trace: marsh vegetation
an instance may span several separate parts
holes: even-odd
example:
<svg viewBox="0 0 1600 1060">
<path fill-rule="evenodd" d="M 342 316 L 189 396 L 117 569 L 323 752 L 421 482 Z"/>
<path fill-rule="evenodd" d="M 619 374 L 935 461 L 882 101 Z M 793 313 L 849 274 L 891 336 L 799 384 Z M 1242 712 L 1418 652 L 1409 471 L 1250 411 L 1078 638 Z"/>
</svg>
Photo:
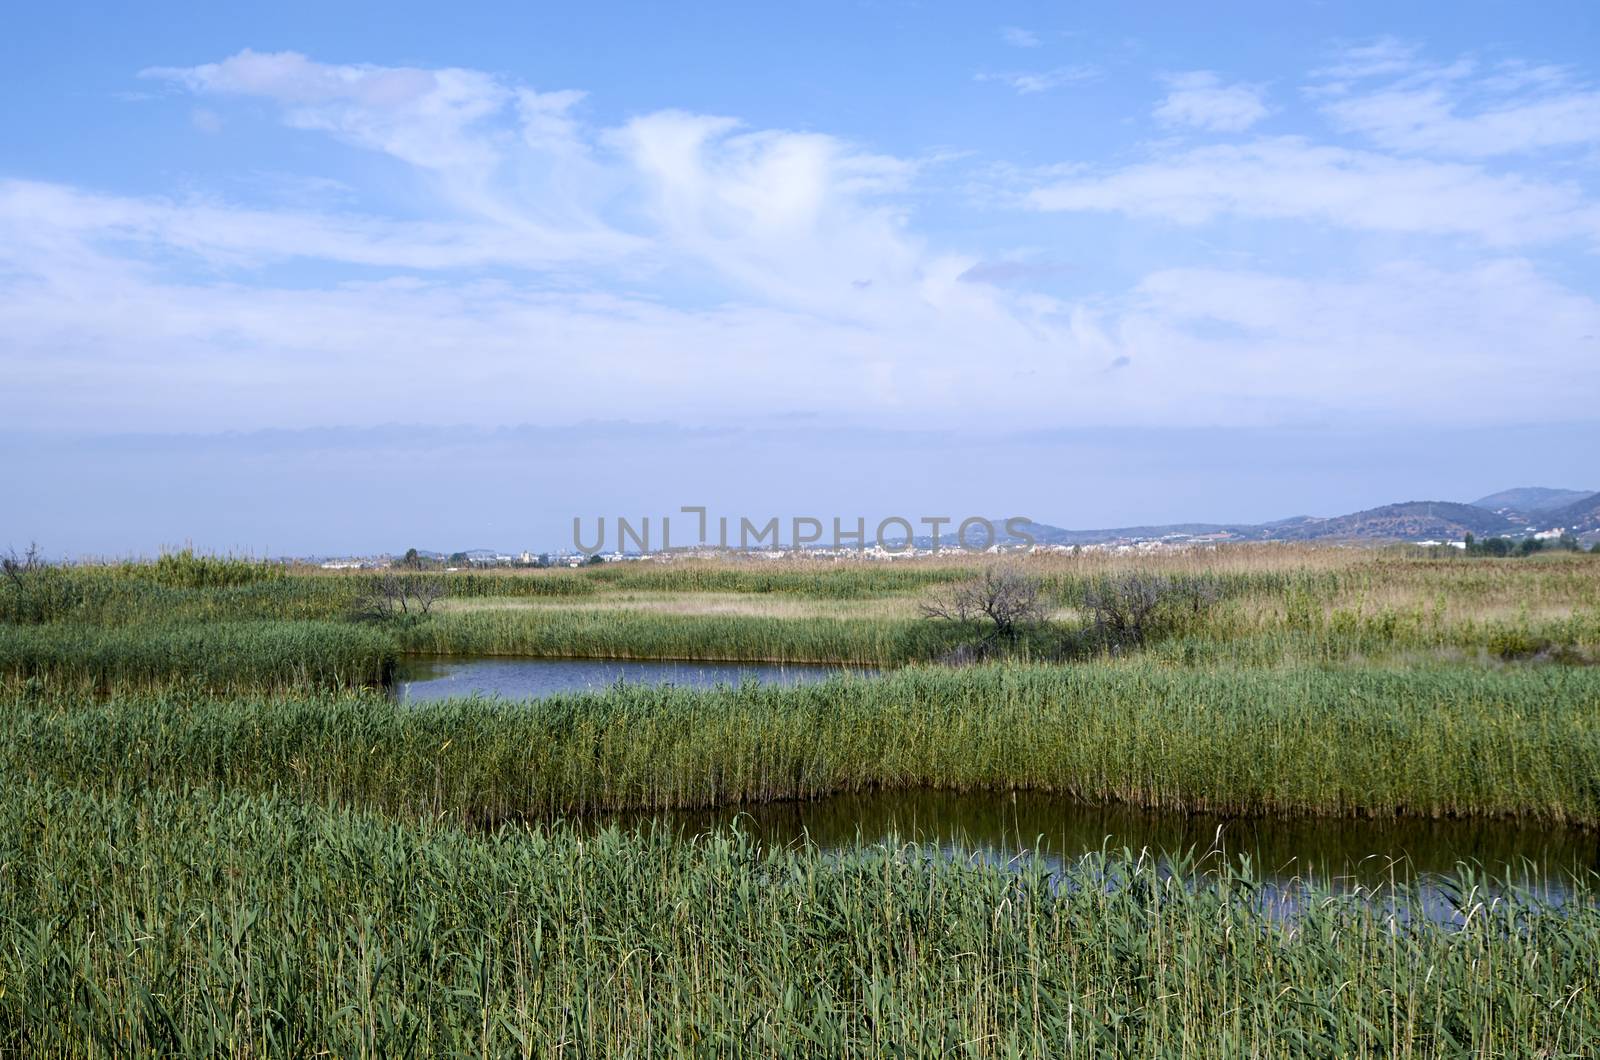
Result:
<svg viewBox="0 0 1600 1060">
<path fill-rule="evenodd" d="M 1233 857 L 1109 850 L 1053 860 L 966 858 L 956 849 L 836 835 L 826 848 L 724 823 L 701 835 L 641 814 L 778 806 L 797 800 L 990 793 L 1233 821 L 1444 821 L 1449 827 L 1550 829 L 1564 851 L 1600 838 L 1600 558 L 1564 550 L 1516 557 L 1263 546 L 1130 557 L 1090 554 L 896 564 L 680 562 L 499 573 L 325 573 L 176 553 L 156 563 L 62 568 L 19 556 L 0 579 L 0 1055 L 818 1054 L 1105 1055 L 1593 1055 L 1600 1047 L 1600 882 L 1574 860 L 1554 902 L 1465 864 L 1440 879 L 1328 890 Z M 386 694 L 399 665 L 416 655 L 861 664 L 884 672 L 797 685 L 620 686 L 525 701 L 480 697 L 401 705 Z"/>
</svg>

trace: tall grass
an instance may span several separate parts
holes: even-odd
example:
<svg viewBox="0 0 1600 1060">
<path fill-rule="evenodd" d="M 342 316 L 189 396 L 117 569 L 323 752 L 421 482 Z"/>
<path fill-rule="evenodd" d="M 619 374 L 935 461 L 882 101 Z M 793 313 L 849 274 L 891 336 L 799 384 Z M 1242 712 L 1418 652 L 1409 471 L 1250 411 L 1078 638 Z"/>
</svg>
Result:
<svg viewBox="0 0 1600 1060">
<path fill-rule="evenodd" d="M 1579 880 L 1563 909 L 1488 897 L 1469 876 L 1451 885 L 1460 913 L 1449 927 L 1427 917 L 1421 896 L 1403 886 L 1386 902 L 1313 893 L 1286 919 L 1263 914 L 1263 888 L 1247 869 L 1222 869 L 1203 884 L 1131 854 L 1093 857 L 1056 879 L 1041 865 L 969 865 L 911 847 L 826 855 L 814 848 L 764 850 L 736 832 L 683 841 L 666 834 L 506 828 L 490 835 L 306 807 L 278 796 L 155 792 L 103 796 L 0 779 L 0 1054 L 32 1057 L 701 1055 L 910 1056 L 1594 1056 L 1600 1049 L 1600 921 L 1594 880 Z"/>
<path fill-rule="evenodd" d="M 1526 560 L 1420 559 L 1394 551 L 1235 548 L 1132 558 L 1102 554 L 1024 556 L 1015 561 L 1043 580 L 1067 627 L 1094 580 L 1134 564 L 1184 583 L 1202 579 L 1220 602 L 1158 637 L 1160 658 L 1179 666 L 1226 662 L 1253 665 L 1398 659 L 1429 653 L 1449 658 L 1567 656 L 1576 661 L 1600 660 L 1600 563 L 1590 556 L 1538 556 Z M 627 563 L 574 571 L 432 574 L 459 601 L 536 600 L 559 606 L 446 613 L 406 634 L 413 651 L 894 664 L 941 655 L 959 635 L 912 620 L 916 601 L 951 579 L 966 577 L 988 560 L 964 556 L 910 563 L 722 562 Z M 285 573 L 282 566 L 178 556 L 155 563 L 48 571 L 46 624 L 127 628 L 254 621 L 348 621 L 375 576 L 363 573 Z M 837 614 L 793 617 L 671 613 L 657 606 L 678 592 L 690 603 L 701 593 L 829 599 L 841 609 Z M 20 597 L 0 591 L 0 626 L 21 621 Z M 1062 647 L 1041 636 L 1032 647 L 1034 657 L 1052 657 Z"/>
<path fill-rule="evenodd" d="M 0 625 L 0 674 L 69 689 L 104 692 L 121 689 L 186 684 L 219 691 L 283 688 L 307 689 L 382 686 L 391 680 L 399 654 L 395 640 L 383 630 L 326 622 L 255 622 L 182 625 L 144 629 L 59 625 L 23 627 Z"/>
<path fill-rule="evenodd" d="M 408 651 L 436 654 L 622 658 L 834 663 L 885 666 L 936 657 L 963 640 L 978 636 L 972 629 L 920 620 L 812 617 L 795 619 L 737 615 L 683 615 L 621 610 L 556 611 L 496 610 L 441 614 L 401 632 Z"/>
<path fill-rule="evenodd" d="M 634 686 L 526 703 L 474 700 L 405 707 L 378 697 L 231 698 L 134 696 L 98 703 L 48 695 L 15 698 L 0 715 L 0 765 L 19 774 L 96 783 L 208 781 L 255 790 L 283 790 L 398 812 L 479 820 L 612 809 L 689 807 L 798 798 L 882 788 L 1049 791 L 1088 801 L 1220 814 L 1503 817 L 1600 827 L 1600 670 L 1179 670 L 1128 662 L 1071 667 L 1004 664 L 958 670 L 912 667 L 878 679 L 842 678 L 808 686 L 695 689 Z"/>
<path fill-rule="evenodd" d="M 935 656 L 971 631 L 903 618 L 918 595 L 987 561 L 964 556 L 910 565 L 681 563 L 512 574 L 439 575 L 456 598 L 549 597 L 549 607 L 453 612 L 397 627 L 347 621 L 371 579 L 180 555 L 156 564 L 54 571 L 38 599 L 0 599 L 0 1057 L 541 1055 L 1600 1056 L 1600 878 L 1576 880 L 1560 910 L 1489 895 L 1468 872 L 1444 888 L 1459 904 L 1445 925 L 1425 894 L 1298 894 L 1286 910 L 1246 866 L 1221 867 L 1206 878 L 1132 854 L 1093 857 L 1054 878 L 1042 863 L 1000 868 L 919 849 L 767 850 L 736 830 L 698 838 L 564 826 L 557 819 L 586 811 L 696 807 L 886 789 L 1039 790 L 1091 801 L 1224 814 L 1508 818 L 1600 828 L 1600 667 L 1501 664 L 1502 659 L 1590 662 L 1600 641 L 1600 564 L 1588 556 L 1499 561 L 1372 551 L 1246 548 L 1132 559 L 1096 553 L 1023 559 L 1069 610 L 1092 580 L 1132 563 L 1219 587 L 1220 602 L 1167 627 L 1135 657 L 1064 666 L 1015 661 L 957 670 L 912 665 L 881 678 L 705 690 L 633 687 L 527 703 L 480 699 L 404 707 L 367 688 L 387 680 L 399 650 L 897 664 Z M 839 617 L 780 618 L 629 611 L 629 594 L 762 593 L 843 601 Z"/>
</svg>

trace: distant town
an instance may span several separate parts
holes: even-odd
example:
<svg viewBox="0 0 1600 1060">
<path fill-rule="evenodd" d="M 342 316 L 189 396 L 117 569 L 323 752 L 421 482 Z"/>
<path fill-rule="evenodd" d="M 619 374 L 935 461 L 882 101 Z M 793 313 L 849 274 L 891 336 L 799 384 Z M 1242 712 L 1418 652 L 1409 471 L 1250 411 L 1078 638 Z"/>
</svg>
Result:
<svg viewBox="0 0 1600 1060">
<path fill-rule="evenodd" d="M 1408 544 L 1418 548 L 1495 555 L 1527 555 L 1546 550 L 1592 550 L 1600 547 L 1600 492 L 1526 487 L 1494 494 L 1470 504 L 1439 501 L 1404 502 L 1333 518 L 1299 517 L 1263 524 L 1192 524 L 1077 531 L 1034 522 L 1014 526 L 1021 534 L 1000 534 L 986 553 L 1148 553 L 1254 542 L 1315 542 L 1356 546 Z M 412 549 L 400 554 L 294 557 L 330 570 L 402 568 L 454 571 L 482 568 L 578 567 L 606 563 L 740 557 L 759 561 L 796 558 L 889 562 L 967 551 L 955 535 L 941 535 L 937 540 L 924 536 L 854 547 L 788 546 L 777 544 L 762 548 L 679 547 L 657 551 L 635 550 L 587 551 L 572 549 L 550 551 L 475 549 L 447 553 Z"/>
</svg>

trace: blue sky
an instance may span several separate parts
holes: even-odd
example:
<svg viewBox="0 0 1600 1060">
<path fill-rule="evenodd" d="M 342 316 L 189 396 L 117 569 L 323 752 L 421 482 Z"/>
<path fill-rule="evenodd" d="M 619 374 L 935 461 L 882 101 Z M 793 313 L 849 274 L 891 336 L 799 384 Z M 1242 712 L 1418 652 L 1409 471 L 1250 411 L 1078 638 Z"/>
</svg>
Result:
<svg viewBox="0 0 1600 1060">
<path fill-rule="evenodd" d="M 0 118 L 0 363 L 7 379 L 0 545 L 37 538 L 52 552 L 128 554 L 176 544 L 275 552 L 563 545 L 574 515 L 646 515 L 700 503 L 733 515 L 1012 514 L 1075 527 L 1324 514 L 1421 496 L 1464 499 L 1517 483 L 1599 488 L 1600 395 L 1600 70 L 1592 4 L 1230 5 L 1223 15 L 1186 5 L 458 5 L 287 5 L 230 11 L 221 5 L 32 5 L 12 15 L 0 46 L 8 103 Z"/>
</svg>

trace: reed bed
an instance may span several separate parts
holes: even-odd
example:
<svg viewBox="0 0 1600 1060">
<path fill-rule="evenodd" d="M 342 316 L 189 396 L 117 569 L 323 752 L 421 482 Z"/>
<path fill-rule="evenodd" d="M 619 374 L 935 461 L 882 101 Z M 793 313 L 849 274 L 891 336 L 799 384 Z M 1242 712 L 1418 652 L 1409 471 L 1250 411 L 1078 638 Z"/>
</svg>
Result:
<svg viewBox="0 0 1600 1060">
<path fill-rule="evenodd" d="M 95 794 L 4 778 L 0 783 L 0 1054 L 32 1057 L 697 1055 L 828 1056 L 1594 1056 L 1600 1045 L 1600 912 L 1593 878 L 1575 880 L 1561 909 L 1525 897 L 1497 898 L 1470 874 L 1446 886 L 1458 909 L 1448 924 L 1429 919 L 1422 896 L 1403 885 L 1384 897 L 1303 893 L 1287 916 L 1247 867 L 1222 866 L 1202 880 L 1131 853 L 1092 856 L 1057 877 L 1040 863 L 997 867 L 914 848 L 764 849 L 736 831 L 687 840 L 659 831 L 580 833 L 564 826 L 475 834 L 430 821 L 406 826 L 362 813 L 313 808 L 282 797 L 195 790 Z"/>
<path fill-rule="evenodd" d="M 1130 654 L 1065 665 L 1026 660 L 1075 658 L 1066 622 L 1002 662 L 957 669 L 921 665 L 975 632 L 902 616 L 924 595 L 992 560 L 964 555 L 910 563 L 680 561 L 540 572 L 438 574 L 451 597 L 471 603 L 543 599 L 558 607 L 469 610 L 374 624 L 351 620 L 373 578 L 179 554 L 153 564 L 52 570 L 36 596 L 0 599 L 0 1057 L 541 1055 L 1600 1056 L 1600 877 L 1571 880 L 1559 909 L 1463 870 L 1444 886 L 1455 913 L 1439 920 L 1436 896 L 1399 883 L 1379 894 L 1276 890 L 1238 863 L 1205 866 L 1129 853 L 1093 855 L 1056 876 L 1043 862 L 998 866 L 917 847 L 767 849 L 736 828 L 704 836 L 559 823 L 581 813 L 750 804 L 883 789 L 1038 790 L 1088 801 L 1227 815 L 1502 818 L 1600 829 L 1600 666 L 1600 563 L 1584 555 L 1497 560 L 1392 550 L 1249 546 L 1145 556 L 1054 554 L 1020 559 L 1069 615 L 1094 579 L 1131 566 L 1205 584 L 1217 602 L 1170 621 Z M 405 707 L 381 694 L 401 651 L 907 664 L 880 678 L 843 677 L 818 685 L 694 689 L 635 686 L 524 703 L 478 699 Z M 792 617 L 629 610 L 629 594 L 824 600 L 836 613 Z"/>
<path fill-rule="evenodd" d="M 1600 560 L 1588 555 L 1542 555 L 1525 559 L 1429 558 L 1402 551 L 1245 546 L 1133 557 L 1102 553 L 1035 555 L 1010 560 L 1044 580 L 1048 600 L 1070 625 L 1094 579 L 1131 566 L 1204 587 L 1213 606 L 1158 633 L 1163 660 L 1175 664 L 1231 663 L 1269 665 L 1398 659 L 1432 652 L 1451 659 L 1566 655 L 1578 663 L 1600 658 Z M 398 632 L 409 649 L 432 652 L 853 663 L 885 666 L 941 656 L 961 635 L 915 619 L 917 604 L 951 579 L 968 577 L 992 558 L 962 556 L 890 563 L 810 561 L 704 561 L 612 564 L 579 570 L 412 575 L 438 579 L 462 609 L 444 607 L 430 620 Z M 167 557 L 160 564 L 50 570 L 46 625 L 127 628 L 247 622 L 351 621 L 376 576 L 365 573 L 288 573 L 276 565 Z M 730 602 L 740 599 L 826 602 L 831 611 L 792 616 L 730 614 Z M 1080 655 L 1067 637 L 1034 637 L 1026 652 L 1039 659 Z M 18 624 L 14 600 L 0 592 L 0 626 Z M 493 605 L 519 601 L 553 606 L 517 608 Z"/>
<path fill-rule="evenodd" d="M 781 617 L 722 613 L 674 613 L 661 608 L 616 606 L 581 609 L 507 608 L 444 612 L 400 632 L 407 651 L 435 654 L 835 663 L 886 667 L 939 658 L 959 644 L 973 642 L 984 634 L 979 627 L 889 615 Z M 1266 612 L 1250 603 L 1224 601 L 1198 614 L 1179 614 L 1153 632 L 1146 649 L 1173 665 L 1236 664 L 1270 666 L 1374 660 L 1432 652 L 1450 661 L 1521 659 L 1567 655 L 1566 661 L 1594 661 L 1600 654 L 1600 607 L 1537 620 L 1527 616 L 1481 621 L 1463 607 L 1456 616 L 1425 607 L 1324 610 L 1306 597 L 1290 597 Z M 1071 617 L 1051 629 L 1032 630 L 1012 653 L 1041 660 L 1081 658 L 1097 646 L 1076 635 L 1077 626 Z"/>
<path fill-rule="evenodd" d="M 884 613 L 781 616 L 728 613 L 726 596 L 717 599 L 717 613 L 673 612 L 654 599 L 643 605 L 597 597 L 589 607 L 500 607 L 439 611 L 424 620 L 394 625 L 359 625 L 350 621 L 352 598 L 309 595 L 292 581 L 262 586 L 203 590 L 161 590 L 106 621 L 65 621 L 30 627 L 0 622 L 0 672 L 13 669 L 30 637 L 46 644 L 81 643 L 106 673 L 117 672 L 106 654 L 118 650 L 136 658 L 127 668 L 145 678 L 161 656 L 150 637 L 167 644 L 181 627 L 204 639 L 207 629 L 251 627 L 280 642 L 296 640 L 299 623 L 311 623 L 333 643 L 383 637 L 401 650 L 433 654 L 836 663 L 885 667 L 940 658 L 955 646 L 982 636 L 976 628 Z M 1279 597 L 1241 596 L 1155 630 L 1143 650 L 1171 665 L 1278 666 L 1395 660 L 1461 662 L 1552 658 L 1572 662 L 1600 661 L 1600 606 L 1550 616 L 1478 617 L 1470 607 L 1363 605 L 1329 609 L 1309 594 L 1291 593 Z M 1094 646 L 1073 638 L 1075 620 L 1069 610 L 1055 629 L 1035 631 L 1015 651 L 1038 659 L 1077 659 Z M 191 652 L 169 653 L 168 671 L 176 679 L 193 660 Z M 32 656 L 40 666 L 51 656 Z"/>
<path fill-rule="evenodd" d="M 695 689 L 638 686 L 523 703 L 476 699 L 407 707 L 378 696 L 125 696 L 98 703 L 71 696 L 19 695 L 0 714 L 0 765 L 20 775 L 94 784 L 211 782 L 253 790 L 281 790 L 414 816 L 442 815 L 473 822 L 609 810 L 682 808 L 806 798 L 876 789 L 1035 790 L 1149 808 L 1224 814 L 1510 818 L 1600 828 L 1600 670 L 1565 668 L 1486 670 L 1174 669 L 1136 662 L 1069 667 L 1001 664 L 954 670 L 913 666 L 881 678 L 844 677 L 808 686 Z"/>
<path fill-rule="evenodd" d="M 684 613 L 624 606 L 581 608 L 504 608 L 440 612 L 420 621 L 393 624 L 227 617 L 141 626 L 70 623 L 24 626 L 0 624 L 0 673 L 76 682 L 99 688 L 191 681 L 217 688 L 342 687 L 383 684 L 397 654 L 598 658 L 829 664 L 886 668 L 940 659 L 959 645 L 980 640 L 980 627 L 906 617 L 772 616 L 730 613 Z M 1137 653 L 1166 666 L 1193 668 L 1224 666 L 1270 669 L 1334 666 L 1498 667 L 1560 663 L 1592 665 L 1600 661 L 1600 609 L 1536 621 L 1444 621 L 1433 611 L 1303 612 L 1288 620 L 1262 617 L 1225 605 L 1154 631 Z M 1069 616 L 1052 628 L 1032 630 L 1005 651 L 1017 659 L 1042 661 L 1081 661 L 1103 658 L 1107 645 L 1081 635 L 1076 620 Z"/>
<path fill-rule="evenodd" d="M 402 641 L 407 651 L 433 654 L 783 662 L 886 666 L 933 658 L 978 635 L 972 628 L 917 619 L 851 618 L 780 618 L 723 614 L 673 614 L 656 611 L 600 610 L 504 610 L 445 613 L 402 631 Z"/>
<path fill-rule="evenodd" d="M 108 628 L 74 625 L 0 626 L 0 675 L 77 691 L 106 692 L 131 688 L 191 685 L 220 692 L 268 689 L 316 689 L 378 687 L 390 682 L 400 653 L 393 637 L 382 631 L 343 623 L 261 621 L 180 625 L 150 629 Z"/>
</svg>

